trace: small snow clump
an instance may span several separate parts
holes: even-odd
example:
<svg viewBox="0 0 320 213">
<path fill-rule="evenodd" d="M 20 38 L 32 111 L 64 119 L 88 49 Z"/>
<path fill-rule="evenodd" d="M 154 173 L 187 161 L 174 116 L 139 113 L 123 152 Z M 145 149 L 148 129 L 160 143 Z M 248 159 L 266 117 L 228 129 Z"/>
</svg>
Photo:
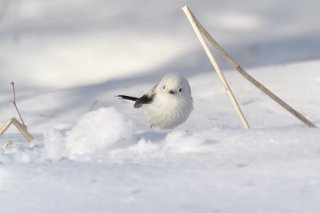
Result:
<svg viewBox="0 0 320 213">
<path fill-rule="evenodd" d="M 135 131 L 135 127 L 131 121 L 127 119 L 124 115 L 114 108 L 110 107 L 111 108 L 101 108 L 95 111 L 89 112 L 83 116 L 73 128 L 67 133 L 66 142 L 66 147 L 68 151 L 70 156 L 76 156 L 96 154 L 100 153 L 111 148 L 111 147 L 120 143 L 129 141 L 132 137 Z"/>
</svg>

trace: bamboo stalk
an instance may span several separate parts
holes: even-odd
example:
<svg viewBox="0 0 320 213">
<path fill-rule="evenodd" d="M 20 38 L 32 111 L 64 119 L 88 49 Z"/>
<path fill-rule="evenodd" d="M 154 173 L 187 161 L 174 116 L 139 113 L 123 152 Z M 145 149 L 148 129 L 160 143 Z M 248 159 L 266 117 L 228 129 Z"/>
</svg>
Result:
<svg viewBox="0 0 320 213">
<path fill-rule="evenodd" d="M 218 64 L 212 54 L 206 43 L 204 38 L 199 29 L 192 15 L 187 6 L 184 6 L 182 9 L 187 17 L 195 32 L 203 48 L 215 70 L 222 83 L 231 102 L 244 127 L 246 128 L 250 128 L 250 127 L 238 103 L 233 93 Z"/>
<path fill-rule="evenodd" d="M 184 5 L 183 10 L 188 13 L 190 17 L 189 19 L 191 19 L 195 26 L 201 33 L 217 50 L 228 63 L 234 68 L 245 78 L 255 86 L 280 105 L 281 106 L 293 115 L 307 126 L 310 127 L 316 128 L 317 126 L 306 118 L 300 113 L 293 108 L 263 85 L 255 79 L 249 74 L 230 56 L 219 44 L 207 31 L 201 24 L 186 5 L 185 7 Z"/>
</svg>

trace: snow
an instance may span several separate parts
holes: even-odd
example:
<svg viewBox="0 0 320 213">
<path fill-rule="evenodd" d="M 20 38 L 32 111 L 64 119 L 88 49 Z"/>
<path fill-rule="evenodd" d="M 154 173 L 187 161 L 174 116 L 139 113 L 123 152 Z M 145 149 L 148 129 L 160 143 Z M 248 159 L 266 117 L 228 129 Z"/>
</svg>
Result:
<svg viewBox="0 0 320 213">
<path fill-rule="evenodd" d="M 114 108 L 100 108 L 98 111 L 90 112 L 85 115 L 67 134 L 67 137 L 65 142 L 67 150 L 71 156 L 84 155 L 88 154 L 91 155 L 96 155 L 100 152 L 122 142 L 125 142 L 131 139 L 134 131 L 134 126 L 132 122 L 128 120 Z"/>
<path fill-rule="evenodd" d="M 72 123 L 73 116 L 64 113 L 63 116 L 69 118 L 70 128 L 63 125 L 46 130 L 41 134 L 36 134 L 35 140 L 29 144 L 17 133 L 9 133 L 1 136 L 1 144 L 9 139 L 13 141 L 12 147 L 1 149 L 0 186 L 3 212 L 71 212 L 99 212 L 103 211 L 122 212 L 300 212 L 315 212 L 319 205 L 320 181 L 319 163 L 320 153 L 320 130 L 307 128 L 251 86 L 234 72 L 227 72 L 226 76 L 237 89 L 237 94 L 253 129 L 247 130 L 242 128 L 216 76 L 211 72 L 190 78 L 194 98 L 195 108 L 187 122 L 173 130 L 159 130 L 149 129 L 140 111 L 132 107 L 132 103 L 119 100 L 107 92 L 104 98 L 114 106 L 98 107 L 92 111 L 85 113 Z M 319 126 L 320 122 L 319 100 L 316 94 L 319 90 L 319 74 L 320 60 L 282 66 L 254 69 L 250 72 L 265 83 L 301 111 L 305 113 Z M 139 91 L 142 85 L 138 84 L 125 88 L 115 89 L 112 94 L 122 89 L 127 92 Z M 40 117 L 40 113 L 28 117 L 30 131 Z M 33 97 L 26 101 L 19 101 L 20 108 L 27 102 L 40 103 L 43 98 Z M 55 92 L 57 96 L 70 93 L 69 89 Z M 52 118 L 51 123 L 59 122 L 62 118 Z M 296 86 L 302 80 L 308 83 Z"/>
<path fill-rule="evenodd" d="M 0 112 L 0 124 L 4 124 L 12 116 L 18 117 L 12 105 L 11 81 L 16 81 L 17 103 L 34 140 L 29 144 L 12 125 L 5 134 L 0 137 L 0 194 L 1 212 L 63 212 L 258 212 L 317 212 L 320 207 L 320 131 L 316 128 L 307 128 L 298 120 L 267 97 L 219 59 L 224 72 L 252 129 L 247 130 L 243 128 L 233 109 L 217 76 L 213 71 L 190 26 L 180 9 L 186 2 L 161 1 L 157 2 L 133 1 L 102 1 L 98 0 L 44 1 L 36 0 L 4 1 L 0 3 L 0 34 L 1 38 L 0 61 L 1 87 Z M 200 20 L 214 36 L 249 73 L 318 126 L 320 126 L 320 75 L 319 26 L 313 24 L 319 18 L 319 2 L 309 0 L 304 2 L 287 0 L 266 2 L 245 0 L 237 1 L 207 1 L 187 2 Z M 173 130 L 160 130 L 150 129 L 140 109 L 133 109 L 132 102 L 119 100 L 115 96 L 119 94 L 141 95 L 153 86 L 165 73 L 174 71 L 186 76 L 190 83 L 195 107 L 187 121 Z M 96 101 L 96 105 L 89 111 L 90 106 Z M 13 145 L 3 146 L 11 141 Z"/>
<path fill-rule="evenodd" d="M 44 134 L 43 144 L 44 146 L 44 155 L 48 160 L 55 161 L 60 160 L 64 157 L 65 157 L 67 153 L 64 137 L 59 131 L 52 129 L 48 129 Z"/>
</svg>

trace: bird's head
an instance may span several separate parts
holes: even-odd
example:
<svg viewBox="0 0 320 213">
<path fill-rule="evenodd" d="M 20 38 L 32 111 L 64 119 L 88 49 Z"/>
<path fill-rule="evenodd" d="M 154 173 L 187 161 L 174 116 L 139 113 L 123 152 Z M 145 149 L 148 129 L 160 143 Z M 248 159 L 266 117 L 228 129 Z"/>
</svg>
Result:
<svg viewBox="0 0 320 213">
<path fill-rule="evenodd" d="M 166 75 L 165 75 L 158 84 L 157 87 L 157 92 L 163 94 L 167 94 L 179 97 L 191 97 L 191 90 L 188 81 L 183 77 L 175 73 L 171 73 Z"/>
</svg>

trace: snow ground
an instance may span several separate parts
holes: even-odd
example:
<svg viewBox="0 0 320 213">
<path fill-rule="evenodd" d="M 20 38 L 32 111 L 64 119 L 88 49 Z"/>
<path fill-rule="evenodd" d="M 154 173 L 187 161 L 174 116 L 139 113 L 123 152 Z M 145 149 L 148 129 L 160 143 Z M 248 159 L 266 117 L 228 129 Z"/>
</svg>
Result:
<svg viewBox="0 0 320 213">
<path fill-rule="evenodd" d="M 16 81 L 17 101 L 30 131 L 36 139 L 28 145 L 13 127 L 0 138 L 1 146 L 10 139 L 13 143 L 9 148 L 0 148 L 0 188 L 1 212 L 203 212 L 319 212 L 320 204 L 320 130 L 307 128 L 251 85 L 234 71 L 223 64 L 226 75 L 253 129 L 244 131 L 232 108 L 221 85 L 211 68 L 180 8 L 186 1 L 163 1 L 152 3 L 144 1 L 68 1 L 68 5 L 61 1 L 24 0 L 20 1 L 1 1 L 0 19 L 1 27 L 0 71 L 1 75 L 0 124 L 16 114 L 11 103 L 10 81 Z M 207 1 L 187 2 L 206 27 L 214 30 L 217 37 L 248 70 L 256 78 L 320 127 L 320 85 L 319 60 L 320 52 L 318 39 L 320 28 L 313 22 L 319 18 L 317 1 L 257 1 L 241 0 L 236 4 L 232 1 Z M 150 130 L 140 111 L 133 108 L 132 103 L 119 100 L 113 97 L 118 94 L 141 95 L 168 71 L 175 71 L 187 76 L 191 85 L 195 108 L 187 122 L 173 130 Z M 93 111 L 87 112 L 94 100 L 99 100 Z M 157 55 L 150 54 L 157 50 Z"/>
<path fill-rule="evenodd" d="M 38 109 L 38 113 L 30 112 L 33 107 L 26 107 L 23 112 L 32 132 L 38 132 L 34 141 L 30 144 L 15 133 L 7 134 L 1 138 L 1 143 L 11 139 L 14 145 L 7 149 L 2 148 L 0 155 L 0 196 L 3 212 L 89 212 L 231 212 L 317 212 L 319 208 L 320 178 L 320 130 L 305 128 L 288 113 L 282 110 L 257 91 L 234 72 L 228 72 L 226 76 L 237 89 L 237 94 L 250 123 L 254 128 L 250 130 L 243 130 L 225 96 L 224 92 L 213 71 L 190 78 L 195 104 L 195 109 L 188 121 L 174 130 L 151 130 L 145 123 L 141 113 L 133 108 L 132 104 L 115 99 L 112 94 L 125 93 L 141 90 L 151 85 L 133 85 L 123 88 L 113 87 L 99 95 L 97 109 L 84 115 L 78 112 L 67 112 L 58 109 L 47 112 L 55 116 L 47 118 L 48 124 L 42 121 L 46 108 Z M 269 67 L 252 70 L 252 74 L 261 80 L 295 107 L 306 115 L 319 126 L 320 122 L 319 100 L 318 96 L 320 76 L 318 72 L 320 61 L 276 67 Z M 26 98 L 19 101 L 21 107 L 42 105 L 43 98 L 48 96 L 53 100 L 60 100 L 60 104 L 67 105 L 68 98 L 61 99 L 62 94 L 68 97 L 78 93 L 68 89 Z M 8 103 L 4 108 L 10 108 Z M 47 125 L 47 130 L 41 131 Z"/>
</svg>

